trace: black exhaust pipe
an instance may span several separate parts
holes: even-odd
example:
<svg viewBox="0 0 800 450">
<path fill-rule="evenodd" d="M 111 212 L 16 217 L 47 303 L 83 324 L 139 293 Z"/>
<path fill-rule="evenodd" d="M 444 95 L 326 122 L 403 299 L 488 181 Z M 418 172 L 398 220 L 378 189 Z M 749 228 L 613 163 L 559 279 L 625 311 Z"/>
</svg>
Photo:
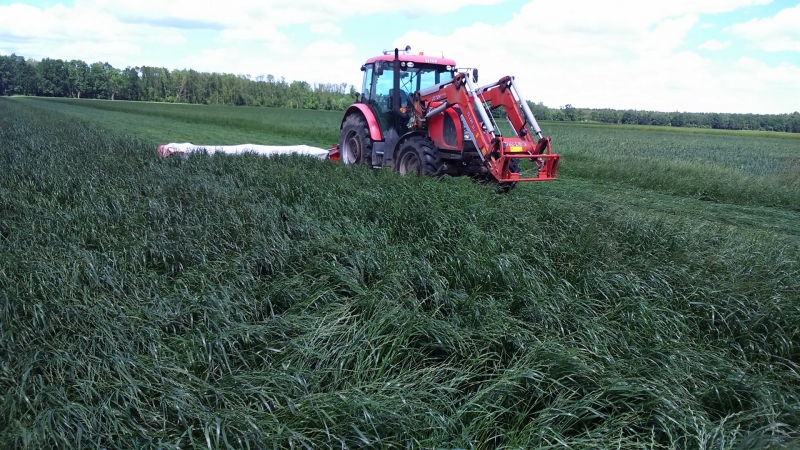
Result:
<svg viewBox="0 0 800 450">
<path fill-rule="evenodd" d="M 397 130 L 401 129 L 402 117 L 401 119 L 400 91 L 400 72 L 399 49 L 395 48 L 393 67 L 393 79 L 392 108 L 395 114 L 395 124 L 394 128 Z"/>
</svg>

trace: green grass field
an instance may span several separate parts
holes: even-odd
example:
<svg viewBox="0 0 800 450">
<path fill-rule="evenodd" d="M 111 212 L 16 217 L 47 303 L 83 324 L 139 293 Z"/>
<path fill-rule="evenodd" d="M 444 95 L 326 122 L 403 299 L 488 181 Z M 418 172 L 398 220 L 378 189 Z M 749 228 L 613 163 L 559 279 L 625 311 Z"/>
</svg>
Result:
<svg viewBox="0 0 800 450">
<path fill-rule="evenodd" d="M 417 178 L 299 157 L 193 156 L 186 160 L 158 158 L 156 144 L 169 142 L 331 145 L 337 141 L 340 114 L 310 111 L 0 97 L 0 447 L 7 448 L 638 448 L 798 448 L 800 423 L 800 141 L 766 133 L 703 133 L 624 127 L 542 123 L 562 158 L 558 182 L 522 184 L 506 196 L 464 179 Z"/>
</svg>

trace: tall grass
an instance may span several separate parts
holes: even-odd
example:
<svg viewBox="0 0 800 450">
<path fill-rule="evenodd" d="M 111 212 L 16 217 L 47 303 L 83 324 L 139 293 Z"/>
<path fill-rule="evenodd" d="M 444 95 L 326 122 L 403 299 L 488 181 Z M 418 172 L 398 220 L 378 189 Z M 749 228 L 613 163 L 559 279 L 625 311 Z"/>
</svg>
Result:
<svg viewBox="0 0 800 450">
<path fill-rule="evenodd" d="M 733 134 L 700 134 L 650 130 L 645 132 L 622 127 L 612 127 L 551 124 L 550 132 L 564 157 L 561 171 L 564 175 L 599 181 L 614 182 L 678 196 L 695 198 L 720 203 L 754 206 L 777 206 L 800 212 L 799 172 L 797 165 L 800 149 L 796 139 Z"/>
<path fill-rule="evenodd" d="M 659 215 L 548 196 L 546 187 L 520 189 L 505 197 L 461 179 L 431 180 L 358 169 L 311 159 L 212 156 L 161 160 L 151 143 L 0 98 L 0 446 L 7 448 L 80 447 L 209 447 L 214 448 L 319 447 L 454 448 L 791 448 L 800 442 L 800 237 L 777 239 L 770 233 L 663 218 Z"/>
<path fill-rule="evenodd" d="M 609 182 L 684 197 L 719 203 L 749 206 L 775 206 L 800 211 L 800 172 L 797 162 L 800 149 L 796 135 L 785 133 L 742 132 L 662 127 L 641 127 L 615 125 L 545 123 L 545 132 L 553 136 L 555 151 L 564 155 L 559 175 L 601 182 Z M 342 113 L 265 108 L 157 104 L 153 103 L 65 99 L 16 99 L 33 107 L 63 112 L 162 143 L 180 141 L 207 143 L 311 144 L 325 148 L 337 142 Z"/>
</svg>

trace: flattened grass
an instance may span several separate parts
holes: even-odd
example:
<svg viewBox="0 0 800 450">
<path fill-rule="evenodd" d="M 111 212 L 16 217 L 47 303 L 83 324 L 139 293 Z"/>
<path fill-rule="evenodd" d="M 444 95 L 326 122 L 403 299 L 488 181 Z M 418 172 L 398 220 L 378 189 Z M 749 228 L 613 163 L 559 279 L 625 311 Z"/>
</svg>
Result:
<svg viewBox="0 0 800 450">
<path fill-rule="evenodd" d="M 707 221 L 702 210 L 687 218 L 618 204 L 607 191 L 593 198 L 592 187 L 575 183 L 576 196 L 569 196 L 568 183 L 523 186 L 504 197 L 462 179 L 418 179 L 302 158 L 213 157 L 161 160 L 152 143 L 0 98 L 0 350 L 0 445 L 6 448 L 79 447 L 184 447 L 605 448 L 736 448 L 796 446 L 800 427 L 800 238 L 790 225 L 780 233 Z"/>
<path fill-rule="evenodd" d="M 45 98 L 17 98 L 13 100 L 32 107 L 59 112 L 102 124 L 106 127 L 158 143 L 181 142 L 187 141 L 199 144 L 234 144 L 249 143 L 269 145 L 295 145 L 300 143 L 325 148 L 338 142 L 338 131 L 342 116 L 342 112 L 298 110 L 280 108 L 211 106 L 79 99 Z"/>
</svg>

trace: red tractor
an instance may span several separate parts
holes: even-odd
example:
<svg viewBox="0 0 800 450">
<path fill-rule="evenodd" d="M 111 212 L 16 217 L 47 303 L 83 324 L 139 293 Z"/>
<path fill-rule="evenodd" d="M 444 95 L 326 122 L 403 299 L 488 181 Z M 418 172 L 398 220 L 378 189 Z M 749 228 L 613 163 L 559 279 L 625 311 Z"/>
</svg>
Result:
<svg viewBox="0 0 800 450">
<path fill-rule="evenodd" d="M 361 68 L 364 73 L 362 92 L 344 114 L 338 148 L 331 156 L 342 160 L 346 164 L 358 164 L 376 167 L 389 167 L 402 174 L 469 176 L 482 180 L 495 181 L 506 191 L 521 181 L 546 181 L 555 179 L 560 155 L 552 154 L 550 138 L 544 136 L 528 105 L 522 97 L 513 77 L 507 76 L 487 85 L 477 87 L 478 69 L 457 69 L 455 61 L 445 58 L 409 54 L 409 47 L 402 53 L 397 49 L 369 59 Z M 521 172 L 520 160 L 531 160 L 530 167 Z M 497 122 L 504 119 L 505 136 Z"/>
</svg>

